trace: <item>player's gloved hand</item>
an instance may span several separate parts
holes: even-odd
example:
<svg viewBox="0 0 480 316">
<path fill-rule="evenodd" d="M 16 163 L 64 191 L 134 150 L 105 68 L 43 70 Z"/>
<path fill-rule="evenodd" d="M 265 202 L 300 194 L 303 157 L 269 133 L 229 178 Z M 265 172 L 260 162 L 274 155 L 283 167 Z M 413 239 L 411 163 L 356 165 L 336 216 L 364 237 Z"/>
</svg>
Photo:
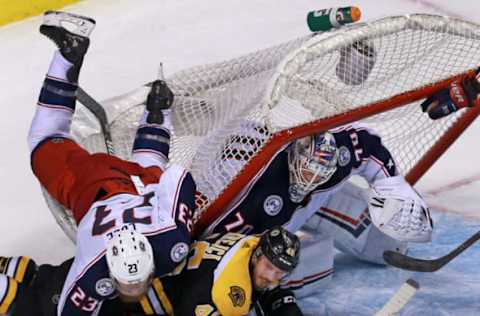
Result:
<svg viewBox="0 0 480 316">
<path fill-rule="evenodd" d="M 256 303 L 256 309 L 257 315 L 266 316 L 302 316 L 304 315 L 296 303 L 296 299 L 294 294 L 289 290 L 278 287 L 276 289 L 267 291 L 261 295 Z"/>
<path fill-rule="evenodd" d="M 467 107 L 480 106 L 480 78 L 479 69 L 470 72 L 461 78 L 456 80 L 451 83 L 448 89 L 444 89 L 429 97 L 421 103 L 422 111 L 427 112 L 430 118 L 434 120 L 448 115 L 462 108 Z"/>
</svg>

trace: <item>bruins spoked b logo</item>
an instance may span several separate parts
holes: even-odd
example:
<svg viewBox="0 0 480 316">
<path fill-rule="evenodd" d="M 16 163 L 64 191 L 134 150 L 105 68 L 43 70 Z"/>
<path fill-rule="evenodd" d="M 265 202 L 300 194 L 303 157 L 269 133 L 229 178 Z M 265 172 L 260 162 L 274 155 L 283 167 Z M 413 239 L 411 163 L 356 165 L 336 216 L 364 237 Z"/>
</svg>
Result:
<svg viewBox="0 0 480 316">
<path fill-rule="evenodd" d="M 232 301 L 234 307 L 240 307 L 244 305 L 245 303 L 246 298 L 245 297 L 245 292 L 241 287 L 237 286 L 231 286 L 229 296 Z"/>
</svg>

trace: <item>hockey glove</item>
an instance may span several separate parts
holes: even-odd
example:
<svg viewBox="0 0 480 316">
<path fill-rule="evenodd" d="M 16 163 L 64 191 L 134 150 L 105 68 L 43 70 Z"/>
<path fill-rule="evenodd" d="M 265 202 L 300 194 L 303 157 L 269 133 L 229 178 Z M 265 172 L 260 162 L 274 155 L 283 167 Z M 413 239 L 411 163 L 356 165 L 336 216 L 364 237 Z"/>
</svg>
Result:
<svg viewBox="0 0 480 316">
<path fill-rule="evenodd" d="M 292 291 L 286 289 L 282 289 L 278 287 L 278 288 L 263 293 L 259 299 L 256 303 L 255 307 L 257 315 L 266 316 L 302 316 L 304 315 L 296 303 L 296 299 Z"/>
<path fill-rule="evenodd" d="M 427 112 L 430 118 L 434 120 L 448 115 L 462 108 L 467 107 L 480 106 L 480 78 L 479 69 L 476 71 L 472 71 L 463 77 L 452 82 L 448 89 L 444 89 L 429 97 L 421 103 L 422 111 Z"/>
</svg>

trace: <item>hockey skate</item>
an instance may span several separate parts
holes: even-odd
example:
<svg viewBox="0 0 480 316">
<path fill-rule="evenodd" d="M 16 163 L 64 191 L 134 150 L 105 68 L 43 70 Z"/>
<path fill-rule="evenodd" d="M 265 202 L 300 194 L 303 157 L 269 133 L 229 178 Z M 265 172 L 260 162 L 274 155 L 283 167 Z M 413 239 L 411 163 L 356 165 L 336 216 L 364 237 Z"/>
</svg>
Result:
<svg viewBox="0 0 480 316">
<path fill-rule="evenodd" d="M 146 121 L 150 124 L 162 124 L 164 120 L 164 114 L 161 112 L 164 110 L 168 110 L 171 106 L 173 102 L 174 98 L 174 94 L 170 89 L 167 84 L 163 79 L 163 72 L 160 68 L 160 79 L 155 80 L 152 84 L 151 89 L 148 95 L 147 100 L 146 108 L 149 112 Z"/>
<path fill-rule="evenodd" d="M 78 77 L 78 73 L 90 43 L 89 37 L 95 26 L 95 21 L 88 17 L 57 11 L 47 11 L 44 15 L 44 19 L 42 24 L 40 27 L 40 33 L 48 37 L 55 43 L 63 57 L 74 65 L 68 75 L 69 79 L 71 78 L 74 83 Z"/>
</svg>

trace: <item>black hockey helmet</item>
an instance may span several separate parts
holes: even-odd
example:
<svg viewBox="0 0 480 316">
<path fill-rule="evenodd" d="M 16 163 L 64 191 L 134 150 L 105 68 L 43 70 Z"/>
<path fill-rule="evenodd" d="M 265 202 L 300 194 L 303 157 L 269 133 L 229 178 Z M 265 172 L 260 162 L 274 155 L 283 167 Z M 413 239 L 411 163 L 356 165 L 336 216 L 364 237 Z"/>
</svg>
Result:
<svg viewBox="0 0 480 316">
<path fill-rule="evenodd" d="M 261 250 L 261 254 L 265 255 L 277 268 L 289 273 L 297 266 L 299 258 L 300 244 L 298 237 L 294 234 L 291 233 L 280 226 L 275 226 L 263 234 L 260 239 L 259 248 Z"/>
</svg>

